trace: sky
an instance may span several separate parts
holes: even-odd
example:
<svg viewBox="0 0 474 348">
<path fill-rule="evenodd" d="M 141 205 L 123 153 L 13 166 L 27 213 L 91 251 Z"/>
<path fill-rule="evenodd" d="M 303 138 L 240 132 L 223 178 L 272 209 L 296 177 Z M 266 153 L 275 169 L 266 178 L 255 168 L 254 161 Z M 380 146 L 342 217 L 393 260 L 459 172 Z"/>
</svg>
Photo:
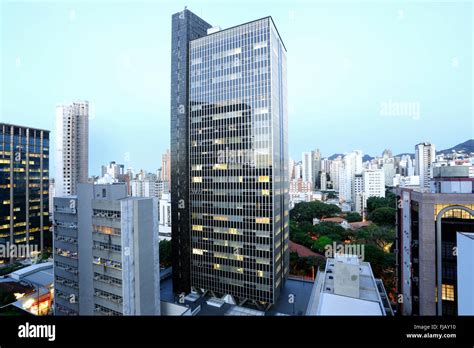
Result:
<svg viewBox="0 0 474 348">
<path fill-rule="evenodd" d="M 225 28 L 270 15 L 274 20 L 287 49 L 288 67 L 289 151 L 291 157 L 298 160 L 302 152 L 320 148 L 324 157 L 357 149 L 373 156 L 388 148 L 395 154 L 414 151 L 415 144 L 429 140 L 440 150 L 474 138 L 473 109 L 473 4 L 469 1 L 324 1 L 294 0 L 290 1 L 168 0 L 118 1 L 108 0 L 52 0 L 46 1 L 0 0 L 0 122 L 54 130 L 55 105 L 75 100 L 89 100 L 91 109 L 90 132 L 90 175 L 100 175 L 100 166 L 114 160 L 134 169 L 154 171 L 161 166 L 161 154 L 169 147 L 170 133 L 169 109 L 170 77 L 171 15 L 186 7 L 210 23 Z"/>
</svg>

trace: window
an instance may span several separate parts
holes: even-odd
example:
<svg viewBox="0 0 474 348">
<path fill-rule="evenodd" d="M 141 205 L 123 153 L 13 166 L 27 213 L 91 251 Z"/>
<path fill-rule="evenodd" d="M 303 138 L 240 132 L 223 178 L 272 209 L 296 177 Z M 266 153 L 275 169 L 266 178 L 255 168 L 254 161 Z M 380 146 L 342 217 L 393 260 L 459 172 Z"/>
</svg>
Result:
<svg viewBox="0 0 474 348">
<path fill-rule="evenodd" d="M 442 284 L 442 300 L 450 301 L 454 301 L 454 285 L 446 284 Z"/>
</svg>

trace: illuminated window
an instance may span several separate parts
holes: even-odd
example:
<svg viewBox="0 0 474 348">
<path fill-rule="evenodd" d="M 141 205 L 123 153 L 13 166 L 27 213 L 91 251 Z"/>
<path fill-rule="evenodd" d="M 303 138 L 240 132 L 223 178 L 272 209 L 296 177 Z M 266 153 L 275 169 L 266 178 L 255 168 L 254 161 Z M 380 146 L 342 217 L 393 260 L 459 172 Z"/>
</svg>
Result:
<svg viewBox="0 0 474 348">
<path fill-rule="evenodd" d="M 201 225 L 192 225 L 192 230 L 197 231 L 203 231 L 203 226 Z"/>
<path fill-rule="evenodd" d="M 220 268 L 220 264 L 214 264 L 213 267 L 215 270 L 219 270 Z"/>
<path fill-rule="evenodd" d="M 263 271 L 261 270 L 257 270 L 257 276 L 259 277 L 263 277 Z"/>
<path fill-rule="evenodd" d="M 270 192 L 270 190 L 264 189 L 262 189 L 262 195 L 265 196 L 269 196 Z"/>
<path fill-rule="evenodd" d="M 238 230 L 235 228 L 229 228 L 229 233 L 232 234 L 238 234 Z"/>
<path fill-rule="evenodd" d="M 259 176 L 258 181 L 259 182 L 269 182 L 269 176 Z"/>
<path fill-rule="evenodd" d="M 203 250 L 201 249 L 193 248 L 193 254 L 199 255 L 203 255 Z"/>
<path fill-rule="evenodd" d="M 271 223 L 270 222 L 270 219 L 267 217 L 263 217 L 259 218 L 256 218 L 256 223 L 267 224 Z"/>
<path fill-rule="evenodd" d="M 219 164 L 215 164 L 213 168 L 213 169 L 218 170 L 225 170 L 229 167 L 226 166 L 228 165 L 224 163 L 225 164 L 220 163 Z"/>
<path fill-rule="evenodd" d="M 199 183 L 203 182 L 202 181 L 202 177 L 193 177 L 192 180 L 192 182 Z"/>
<path fill-rule="evenodd" d="M 213 219 L 219 221 L 228 221 L 228 217 L 226 216 L 216 215 L 218 216 L 214 216 Z"/>
<path fill-rule="evenodd" d="M 442 299 L 448 301 L 454 301 L 454 285 L 446 284 L 442 284 Z"/>
</svg>

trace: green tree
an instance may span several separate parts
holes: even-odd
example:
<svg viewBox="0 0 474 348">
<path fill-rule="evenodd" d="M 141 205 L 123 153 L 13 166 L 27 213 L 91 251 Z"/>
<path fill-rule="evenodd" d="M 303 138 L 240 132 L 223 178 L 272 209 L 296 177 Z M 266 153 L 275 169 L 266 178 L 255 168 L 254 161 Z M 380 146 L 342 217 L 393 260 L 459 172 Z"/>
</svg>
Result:
<svg viewBox="0 0 474 348">
<path fill-rule="evenodd" d="M 377 208 L 370 213 L 369 215 L 369 219 L 373 222 L 377 224 L 394 226 L 395 225 L 396 215 L 396 209 L 391 207 L 385 206 L 383 207 Z"/>
<path fill-rule="evenodd" d="M 159 251 L 160 265 L 163 267 L 167 267 L 171 266 L 172 261 L 171 256 L 172 251 L 171 248 L 171 241 L 166 240 L 162 240 L 159 244 Z"/>
<path fill-rule="evenodd" d="M 395 229 L 388 226 L 379 226 L 375 224 L 371 224 L 360 229 L 356 234 L 358 243 L 363 244 L 365 243 L 372 244 L 378 247 L 382 250 L 385 250 L 385 248 L 393 243 L 395 239 Z"/>
<path fill-rule="evenodd" d="M 355 212 L 350 212 L 346 214 L 346 217 L 345 217 L 348 222 L 357 222 L 362 221 L 362 217 L 359 213 Z"/>
<path fill-rule="evenodd" d="M 302 222 L 305 221 L 312 224 L 314 218 L 320 219 L 323 217 L 328 217 L 333 216 L 340 213 L 341 211 L 339 207 L 333 204 L 326 204 L 322 202 L 318 201 L 314 201 L 310 202 L 301 202 L 296 204 L 294 208 L 290 212 L 290 218 L 298 222 Z"/>
<path fill-rule="evenodd" d="M 333 241 L 330 237 L 326 236 L 321 236 L 315 241 L 314 241 L 312 246 L 311 249 L 320 253 L 324 253 L 325 250 L 324 249 L 326 245 L 330 245 L 334 242 Z"/>
</svg>

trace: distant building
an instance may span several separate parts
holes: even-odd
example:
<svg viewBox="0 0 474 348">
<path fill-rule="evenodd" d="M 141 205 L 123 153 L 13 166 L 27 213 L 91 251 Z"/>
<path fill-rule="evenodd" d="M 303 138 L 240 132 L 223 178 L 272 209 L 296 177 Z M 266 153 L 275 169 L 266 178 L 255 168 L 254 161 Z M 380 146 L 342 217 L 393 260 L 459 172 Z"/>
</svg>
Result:
<svg viewBox="0 0 474 348">
<path fill-rule="evenodd" d="M 54 198 L 55 235 L 54 248 L 54 263 L 56 298 L 55 315 L 160 315 L 160 290 L 158 222 L 158 201 L 153 198 L 127 197 L 126 184 L 102 185 L 78 184 L 77 196 L 59 197 Z"/>
<path fill-rule="evenodd" d="M 163 194 L 159 201 L 159 234 L 160 240 L 171 240 L 171 194 Z"/>
<path fill-rule="evenodd" d="M 88 167 L 89 153 L 88 149 L 89 127 L 89 103 L 86 101 L 80 101 L 67 104 L 56 106 L 55 154 L 55 190 L 57 196 L 76 195 L 77 183 L 88 183 Z"/>
<path fill-rule="evenodd" d="M 0 263 L 9 262 L 16 258 L 26 258 L 31 257 L 42 251 L 44 247 L 51 247 L 51 237 L 49 217 L 49 131 L 45 130 L 15 125 L 0 123 L 0 244 L 8 250 L 15 246 L 24 246 L 25 253 L 8 255 L 0 258 Z"/>
<path fill-rule="evenodd" d="M 424 188 L 429 191 L 430 185 L 430 180 L 432 173 L 432 167 L 435 160 L 435 155 L 436 153 L 434 144 L 425 143 L 421 143 L 416 145 L 415 150 L 415 170 L 414 175 L 420 176 L 420 187 Z"/>
<path fill-rule="evenodd" d="M 357 255 L 337 255 L 333 258 L 328 258 L 326 262 L 326 266 L 324 271 L 318 271 L 308 306 L 307 315 L 349 316 L 353 315 L 366 316 L 384 316 L 393 314 L 385 289 L 381 280 L 374 277 L 370 264 L 367 262 L 361 262 Z"/>
</svg>

